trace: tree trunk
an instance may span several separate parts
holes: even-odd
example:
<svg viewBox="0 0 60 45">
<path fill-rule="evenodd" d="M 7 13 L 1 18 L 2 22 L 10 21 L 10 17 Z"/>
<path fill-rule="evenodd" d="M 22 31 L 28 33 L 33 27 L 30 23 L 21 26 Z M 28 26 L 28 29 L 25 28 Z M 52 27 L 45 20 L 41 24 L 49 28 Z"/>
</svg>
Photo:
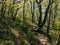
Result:
<svg viewBox="0 0 60 45">
<path fill-rule="evenodd" d="M 35 3 L 34 1 L 30 1 L 31 5 L 31 9 L 32 17 L 32 22 L 35 23 L 34 16 L 34 15 Z"/>
<path fill-rule="evenodd" d="M 25 0 L 24 0 L 23 11 L 23 25 L 25 22 Z"/>
<path fill-rule="evenodd" d="M 38 32 L 40 32 L 41 28 L 45 25 L 48 14 L 50 6 L 50 0 L 49 1 L 49 2 L 48 6 L 46 10 L 44 19 L 41 25 L 38 26 Z"/>
<path fill-rule="evenodd" d="M 56 45 L 60 45 L 60 37 L 59 35 L 58 41 Z"/>
</svg>

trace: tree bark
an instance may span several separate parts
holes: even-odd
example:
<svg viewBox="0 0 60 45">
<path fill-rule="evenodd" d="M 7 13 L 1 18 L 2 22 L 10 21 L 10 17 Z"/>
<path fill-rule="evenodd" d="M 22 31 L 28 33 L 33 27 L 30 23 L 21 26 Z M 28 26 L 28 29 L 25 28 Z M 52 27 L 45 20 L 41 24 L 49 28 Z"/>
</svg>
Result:
<svg viewBox="0 0 60 45">
<path fill-rule="evenodd" d="M 32 22 L 35 23 L 34 17 L 34 13 L 35 5 L 35 1 L 30 1 L 31 5 L 31 9 L 32 17 Z"/>
<path fill-rule="evenodd" d="M 46 9 L 45 16 L 43 21 L 41 25 L 39 25 L 37 30 L 38 30 L 39 33 L 41 29 L 44 25 L 45 25 L 48 14 L 50 6 L 50 0 L 49 1 L 49 3 Z"/>
<path fill-rule="evenodd" d="M 25 21 L 25 0 L 24 0 L 23 11 L 23 25 Z"/>
<path fill-rule="evenodd" d="M 60 45 L 60 37 L 59 35 L 58 41 L 56 45 Z"/>
</svg>

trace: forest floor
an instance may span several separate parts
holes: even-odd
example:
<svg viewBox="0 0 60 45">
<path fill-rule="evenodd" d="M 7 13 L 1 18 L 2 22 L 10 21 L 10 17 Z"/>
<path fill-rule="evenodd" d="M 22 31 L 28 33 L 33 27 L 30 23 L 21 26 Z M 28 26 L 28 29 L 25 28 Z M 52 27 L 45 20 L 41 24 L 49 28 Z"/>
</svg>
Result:
<svg viewBox="0 0 60 45">
<path fill-rule="evenodd" d="M 39 45 L 48 45 L 49 41 L 48 42 L 48 37 L 46 35 L 39 33 L 37 33 L 36 37 L 40 42 L 41 44 Z M 13 35 L 14 35 L 17 40 L 18 41 L 14 40 L 13 41 L 17 43 L 21 40 L 18 40 L 19 36 L 20 38 L 20 32 L 15 28 L 11 28 L 10 26 L 10 30 Z M 26 22 L 35 30 L 38 28 L 37 25 L 38 24 L 35 24 L 29 21 Z M 5 45 L 6 44 L 1 44 L 1 41 L 0 43 L 1 45 Z"/>
<path fill-rule="evenodd" d="M 37 39 L 39 40 L 42 45 L 47 45 L 48 41 L 47 37 L 42 34 L 38 34 L 37 36 L 36 34 Z M 11 32 L 18 38 L 20 36 L 19 31 L 18 31 L 15 29 L 11 28 Z"/>
<path fill-rule="evenodd" d="M 47 45 L 48 42 L 47 37 L 42 34 L 38 34 L 37 36 L 36 34 L 37 39 L 39 40 L 41 44 L 39 45 Z M 18 32 L 15 28 L 11 28 L 11 32 L 15 37 L 16 38 L 18 39 L 20 35 L 19 30 Z M 5 43 L 1 43 L 0 41 L 0 45 L 8 45 Z M 14 42 L 18 43 L 19 40 L 17 40 L 17 42 L 14 40 L 13 39 Z"/>
<path fill-rule="evenodd" d="M 37 38 L 40 42 L 41 44 L 39 45 L 47 45 L 48 41 L 48 38 L 44 35 L 39 33 L 38 32 L 36 36 Z M 11 32 L 18 38 L 20 34 L 18 33 L 20 32 L 15 29 L 11 28 Z M 29 21 L 26 22 L 35 30 L 37 29 L 37 25 Z"/>
<path fill-rule="evenodd" d="M 39 45 L 48 45 L 49 41 L 48 42 L 48 37 L 47 37 L 43 34 L 37 33 L 36 37 L 40 42 L 41 44 Z M 16 40 L 17 39 L 21 36 L 20 35 L 19 31 L 15 28 L 10 28 L 11 33 L 15 36 Z M 17 40 L 17 44 L 18 42 L 20 40 Z M 13 40 L 14 42 L 16 41 L 14 40 Z M 2 45 L 1 42 L 0 43 Z M 3 45 L 5 45 L 4 43 Z"/>
</svg>

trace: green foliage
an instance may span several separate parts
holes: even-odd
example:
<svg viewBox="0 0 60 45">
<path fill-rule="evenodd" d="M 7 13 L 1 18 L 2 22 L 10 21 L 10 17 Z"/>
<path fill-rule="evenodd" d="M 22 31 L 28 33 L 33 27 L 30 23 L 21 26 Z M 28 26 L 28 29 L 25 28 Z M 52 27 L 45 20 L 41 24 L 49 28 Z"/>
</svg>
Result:
<svg viewBox="0 0 60 45">
<path fill-rule="evenodd" d="M 15 43 L 17 43 L 17 42 L 15 42 L 16 41 L 16 38 L 20 41 L 20 45 L 40 45 L 41 43 L 33 32 L 32 28 L 36 27 L 36 26 L 33 25 L 36 24 L 36 25 L 38 24 L 38 18 L 39 18 L 39 14 L 41 13 L 39 12 L 40 10 L 38 11 L 38 5 L 41 5 L 42 6 L 41 12 L 42 11 L 42 15 L 44 15 L 41 17 L 42 18 L 41 24 L 42 23 L 42 27 L 44 27 L 41 29 L 43 32 L 45 36 L 45 32 L 47 35 L 46 30 L 47 30 L 47 26 L 48 24 L 47 24 L 47 21 L 49 17 L 47 16 L 47 19 L 44 18 L 45 15 L 45 11 L 42 11 L 42 10 L 46 10 L 48 4 L 48 0 L 43 0 L 41 3 L 41 4 L 38 4 L 35 2 L 35 10 L 34 10 L 34 17 L 35 19 L 34 19 L 35 23 L 32 23 L 32 17 L 33 15 L 31 14 L 31 7 L 32 5 L 30 4 L 30 0 L 23 0 L 23 1 L 21 1 L 18 3 L 17 0 L 8 0 L 4 2 L 3 0 L 2 0 L 2 2 L 0 3 L 0 40 L 1 40 L 1 42 L 3 42 L 2 45 L 6 44 L 6 45 L 17 45 Z M 50 16 L 51 20 L 50 20 L 50 29 L 49 29 L 49 36 L 53 38 L 51 40 L 53 44 L 53 45 L 55 45 L 56 41 L 57 41 L 59 35 L 59 33 L 58 33 L 60 29 L 60 14 L 59 11 L 60 11 L 60 8 L 59 9 L 60 5 L 57 5 L 60 4 L 60 3 L 59 4 L 57 0 L 56 1 L 53 1 L 52 8 L 51 10 L 52 10 L 52 14 L 51 17 Z M 17 37 L 11 32 L 11 28 L 13 28 L 14 29 L 15 28 L 19 32 L 19 36 Z M 47 15 L 49 15 L 50 8 L 48 7 L 49 8 L 48 11 L 46 12 Z M 24 11 L 24 12 L 22 7 L 24 6 L 24 3 L 22 2 L 25 1 L 25 7 L 24 7 Z M 24 14 L 24 19 L 23 19 L 23 12 L 26 13 Z M 32 25 L 31 27 L 29 23 L 31 23 Z M 36 0 L 31 0 L 32 2 Z M 12 40 L 12 39 L 15 39 L 15 41 Z M 45 23 L 45 20 L 46 20 L 46 23 Z M 8 30 L 8 32 L 5 31 Z M 48 45 L 51 45 L 50 43 Z M 29 22 L 28 24 L 27 21 Z M 15 30 L 13 30 L 14 32 Z M 45 8 L 43 9 L 43 8 Z M 59 18 L 57 19 L 57 18 Z M 44 20 L 44 22 L 43 21 Z M 43 24 L 45 24 L 43 25 Z M 47 38 L 49 38 L 47 37 Z M 50 1 L 50 0 L 49 0 Z M 20 7 L 19 7 L 20 6 Z M 39 7 L 40 8 L 40 7 Z M 57 7 L 57 8 L 56 8 Z M 58 9 L 57 9 L 58 8 Z M 25 12 L 24 11 L 25 11 Z M 43 22 L 43 23 L 42 23 Z M 37 24 L 36 23 L 37 23 Z M 38 27 L 38 26 L 37 27 Z M 3 40 L 4 40 L 4 41 Z"/>
<path fill-rule="evenodd" d="M 8 21 L 8 25 L 9 25 L 13 27 L 17 27 L 15 26 L 19 27 L 20 25 L 20 21 L 18 20 L 12 21 L 14 20 L 10 20 Z"/>
</svg>

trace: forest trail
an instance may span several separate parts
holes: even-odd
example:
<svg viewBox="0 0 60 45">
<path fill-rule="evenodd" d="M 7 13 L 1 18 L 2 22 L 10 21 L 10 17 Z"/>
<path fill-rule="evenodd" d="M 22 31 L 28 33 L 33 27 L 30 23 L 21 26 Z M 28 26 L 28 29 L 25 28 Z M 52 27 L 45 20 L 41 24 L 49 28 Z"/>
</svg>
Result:
<svg viewBox="0 0 60 45">
<path fill-rule="evenodd" d="M 19 39 L 20 35 L 19 31 L 15 28 L 11 28 L 10 26 L 10 30 L 13 35 L 13 38 L 12 38 L 14 42 L 18 44 L 19 45 L 20 40 Z M 39 45 L 47 45 L 48 42 L 47 37 L 42 34 L 38 33 L 37 34 L 36 36 L 37 38 L 40 42 L 41 44 Z M 37 25 L 31 22 L 26 22 L 34 29 L 38 28 L 37 27 Z"/>
<path fill-rule="evenodd" d="M 48 42 L 47 37 L 42 34 L 38 34 L 37 36 L 36 34 L 37 39 L 39 40 L 41 44 L 39 45 L 47 45 Z M 11 31 L 14 36 L 18 39 L 19 36 L 20 36 L 19 31 L 16 30 L 18 29 L 12 28 L 11 27 Z M 16 41 L 18 42 L 19 40 Z"/>
<path fill-rule="evenodd" d="M 39 45 L 47 45 L 48 41 L 48 38 L 44 35 L 39 33 L 38 32 L 36 36 L 37 38 L 40 42 L 41 44 Z M 16 28 L 10 28 L 11 33 L 14 35 L 17 40 L 17 44 L 19 40 L 18 39 L 20 36 L 19 30 L 18 32 Z M 37 25 L 31 22 L 27 21 L 27 22 L 33 29 L 37 29 Z M 15 41 L 15 40 L 14 39 L 14 41 Z"/>
<path fill-rule="evenodd" d="M 44 35 L 39 33 L 38 32 L 36 36 L 42 45 L 47 45 L 48 41 L 48 38 Z M 35 30 L 39 27 L 37 25 L 31 22 L 27 21 L 27 23 L 31 26 L 33 26 L 31 27 Z"/>
<path fill-rule="evenodd" d="M 47 37 L 42 34 L 38 34 L 37 37 L 39 40 L 41 44 L 42 45 L 47 45 L 48 41 Z"/>
</svg>

